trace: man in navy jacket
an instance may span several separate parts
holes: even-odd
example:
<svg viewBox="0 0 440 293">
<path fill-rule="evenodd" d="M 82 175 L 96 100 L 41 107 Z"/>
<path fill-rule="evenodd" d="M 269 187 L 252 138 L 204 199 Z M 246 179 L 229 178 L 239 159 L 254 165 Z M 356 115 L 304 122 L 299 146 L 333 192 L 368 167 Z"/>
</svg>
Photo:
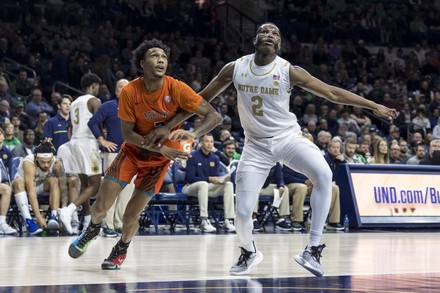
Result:
<svg viewBox="0 0 440 293">
<path fill-rule="evenodd" d="M 224 228 L 229 232 L 235 231 L 235 227 L 231 221 L 234 217 L 235 213 L 233 193 L 233 185 L 228 176 L 221 176 L 220 162 L 218 156 L 212 153 L 214 142 L 212 134 L 206 134 L 200 138 L 201 147 L 191 153 L 191 158 L 187 159 L 186 170 L 186 178 L 187 184 L 183 187 L 182 191 L 188 195 L 193 196 L 197 196 L 199 204 L 201 223 L 200 229 L 204 232 L 214 232 L 217 230 L 211 224 L 208 218 L 208 198 L 223 195 L 225 226 Z"/>
</svg>

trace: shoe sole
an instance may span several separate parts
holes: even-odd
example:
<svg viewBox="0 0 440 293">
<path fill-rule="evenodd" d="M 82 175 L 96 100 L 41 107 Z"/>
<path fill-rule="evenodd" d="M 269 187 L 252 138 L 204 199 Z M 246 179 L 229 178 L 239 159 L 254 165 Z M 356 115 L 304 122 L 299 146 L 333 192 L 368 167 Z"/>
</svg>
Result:
<svg viewBox="0 0 440 293">
<path fill-rule="evenodd" d="M 28 231 L 29 234 L 32 235 L 37 235 L 43 232 L 44 231 L 40 228 L 35 231 L 33 232 Z"/>
<path fill-rule="evenodd" d="M 294 229 L 292 228 L 287 228 L 275 227 L 276 230 L 287 231 L 291 231 Z"/>
<path fill-rule="evenodd" d="M 299 255 L 298 255 L 294 257 L 294 260 L 300 265 L 306 269 L 310 272 L 317 277 L 322 277 L 324 272 L 318 271 L 305 260 L 304 259 L 304 258 Z"/>
<path fill-rule="evenodd" d="M 120 270 L 120 266 L 116 265 L 111 265 L 101 264 L 101 269 L 104 270 Z"/>
<path fill-rule="evenodd" d="M 243 275 L 250 274 L 252 267 L 253 267 L 257 265 L 263 261 L 264 257 L 262 253 L 260 251 L 257 255 L 257 257 L 254 261 L 248 268 L 247 270 L 240 272 L 230 272 L 231 275 Z"/>
</svg>

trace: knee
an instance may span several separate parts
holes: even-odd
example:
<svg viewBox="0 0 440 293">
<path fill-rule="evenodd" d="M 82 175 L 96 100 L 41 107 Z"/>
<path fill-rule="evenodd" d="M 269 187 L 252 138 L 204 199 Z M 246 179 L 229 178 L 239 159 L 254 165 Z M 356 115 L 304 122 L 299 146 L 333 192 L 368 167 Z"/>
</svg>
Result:
<svg viewBox="0 0 440 293">
<path fill-rule="evenodd" d="M 1 183 L 0 186 L 0 192 L 2 196 L 5 196 L 10 197 L 12 192 L 12 188 L 7 184 L 5 184 Z"/>
<path fill-rule="evenodd" d="M 67 181 L 68 183 L 69 188 L 78 188 L 79 181 L 78 177 L 74 176 L 70 176 Z"/>
<path fill-rule="evenodd" d="M 56 187 L 54 186 L 58 187 L 58 182 L 59 182 L 57 177 L 47 177 L 47 179 L 50 185 Z"/>
</svg>

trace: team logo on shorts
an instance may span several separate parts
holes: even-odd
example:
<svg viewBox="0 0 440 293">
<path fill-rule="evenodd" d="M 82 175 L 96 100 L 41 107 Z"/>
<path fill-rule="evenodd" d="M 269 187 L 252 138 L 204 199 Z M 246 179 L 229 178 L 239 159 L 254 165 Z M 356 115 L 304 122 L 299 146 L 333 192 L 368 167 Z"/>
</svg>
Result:
<svg viewBox="0 0 440 293">
<path fill-rule="evenodd" d="M 164 98 L 165 102 L 170 102 L 171 100 L 171 96 L 165 96 Z"/>
</svg>

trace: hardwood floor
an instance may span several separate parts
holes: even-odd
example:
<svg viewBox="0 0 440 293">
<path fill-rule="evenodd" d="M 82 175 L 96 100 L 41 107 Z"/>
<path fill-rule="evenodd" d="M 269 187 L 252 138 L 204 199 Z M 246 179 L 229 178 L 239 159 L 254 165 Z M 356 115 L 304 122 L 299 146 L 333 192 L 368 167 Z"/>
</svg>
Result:
<svg viewBox="0 0 440 293">
<path fill-rule="evenodd" d="M 324 233 L 322 239 L 326 245 L 321 262 L 325 271 L 324 278 L 316 278 L 293 261 L 293 256 L 301 251 L 307 244 L 308 234 L 278 233 L 254 234 L 257 247 L 264 253 L 264 261 L 255 268 L 249 276 L 237 277 L 228 274 L 229 268 L 239 255 L 238 242 L 235 234 L 191 235 L 159 235 L 137 236 L 130 246 L 127 258 L 120 271 L 101 271 L 100 264 L 110 251 L 117 239 L 99 237 L 90 245 L 86 254 L 75 260 L 68 256 L 67 249 L 74 237 L 67 236 L 51 237 L 0 237 L 0 250 L 2 262 L 0 269 L 0 292 L 203 292 L 394 292 L 440 292 L 440 256 L 437 251 L 440 241 L 440 235 L 437 231 L 409 232 L 380 231 L 376 232 Z"/>
</svg>

